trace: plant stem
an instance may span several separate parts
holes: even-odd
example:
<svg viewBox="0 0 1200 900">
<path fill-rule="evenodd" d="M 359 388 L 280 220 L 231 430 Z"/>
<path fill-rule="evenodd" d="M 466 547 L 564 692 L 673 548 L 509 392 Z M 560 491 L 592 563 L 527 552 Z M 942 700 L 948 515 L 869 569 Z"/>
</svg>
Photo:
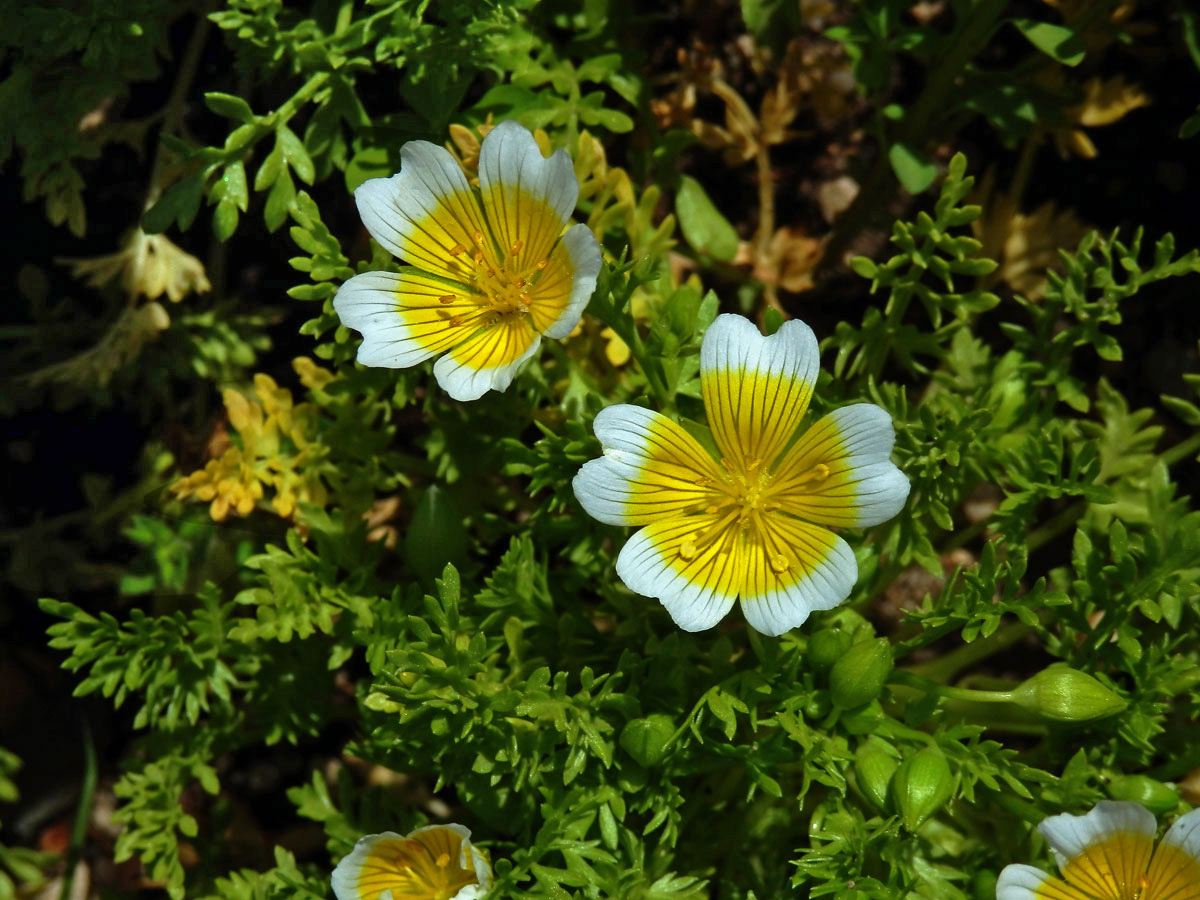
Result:
<svg viewBox="0 0 1200 900">
<path fill-rule="evenodd" d="M 915 151 L 929 142 L 931 122 L 945 111 L 947 97 L 961 72 L 988 40 L 998 20 L 1008 7 L 1008 0 L 982 0 L 973 10 L 961 29 L 948 40 L 949 50 L 930 77 L 925 89 L 903 120 L 894 144 L 904 144 Z M 830 237 L 822 264 L 829 265 L 840 257 L 851 240 L 857 235 L 874 209 L 885 204 L 891 198 L 895 182 L 889 175 L 891 170 L 886 147 L 881 146 L 872 168 L 851 205 L 837 221 Z"/>
<path fill-rule="evenodd" d="M 893 670 L 888 679 L 888 683 L 899 684 L 914 688 L 925 693 L 957 700 L 984 703 L 1012 702 L 1012 691 L 985 691 L 955 687 L 932 681 L 905 670 Z"/>
<path fill-rule="evenodd" d="M 1160 455 L 1162 462 L 1169 467 L 1200 451 L 1200 431 L 1190 437 L 1177 443 Z"/>
<path fill-rule="evenodd" d="M 975 665 L 987 658 L 1012 646 L 1034 632 L 1034 627 L 1023 623 L 1011 623 L 1000 628 L 990 636 L 965 644 L 946 654 L 928 663 L 910 667 L 906 672 L 940 683 L 944 683 L 955 677 L 958 673 Z"/>
</svg>

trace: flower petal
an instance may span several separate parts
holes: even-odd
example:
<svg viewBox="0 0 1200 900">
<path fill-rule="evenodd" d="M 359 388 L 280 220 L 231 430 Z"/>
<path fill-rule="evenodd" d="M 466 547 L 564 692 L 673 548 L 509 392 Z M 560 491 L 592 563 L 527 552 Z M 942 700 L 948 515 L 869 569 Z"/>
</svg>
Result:
<svg viewBox="0 0 1200 900">
<path fill-rule="evenodd" d="M 487 234 L 482 214 L 464 173 L 454 157 L 444 148 L 425 141 L 408 141 L 401 149 L 401 171 L 394 176 L 367 180 L 355 190 L 355 198 L 363 223 L 373 238 L 395 256 L 436 274 L 462 281 L 470 275 L 469 253 L 459 251 L 458 257 L 450 252 L 457 247 L 473 248 L 487 239 L 476 240 L 475 236 Z"/>
<path fill-rule="evenodd" d="M 594 430 L 604 449 L 604 455 L 585 464 L 572 481 L 573 489 L 583 508 L 594 518 L 611 525 L 642 525 L 679 515 L 707 504 L 710 493 L 703 485 L 704 480 L 715 481 L 720 475 L 709 453 L 679 425 L 660 413 L 627 404 L 606 407 L 595 417 Z"/>
<path fill-rule="evenodd" d="M 485 137 L 481 147 L 478 167 L 480 188 L 485 214 L 501 254 L 513 256 L 517 270 L 526 270 L 548 256 L 575 208 L 578 197 L 579 185 L 569 156 L 561 148 L 548 158 L 543 156 L 531 133 L 516 121 L 503 121 Z"/>
<path fill-rule="evenodd" d="M 456 288 L 437 278 L 416 273 L 366 272 L 353 277 L 341 286 L 333 301 L 334 308 L 343 324 L 362 333 L 363 339 L 356 358 L 364 365 L 397 368 L 413 366 L 463 342 L 473 333 L 472 325 L 485 311 L 460 288 Z M 456 296 L 454 302 L 444 304 L 441 299 L 450 295 Z M 452 317 L 460 324 L 451 325 Z"/>
<path fill-rule="evenodd" d="M 530 313 L 534 326 L 546 336 L 558 340 L 566 338 L 576 326 L 594 291 L 601 264 L 600 247 L 594 235 L 586 225 L 580 223 L 571 227 L 551 253 L 547 267 L 531 292 L 533 298 Z"/>
<path fill-rule="evenodd" d="M 888 520 L 902 509 L 909 492 L 909 481 L 889 459 L 894 443 L 894 429 L 889 413 L 874 404 L 856 404 L 838 409 L 819 420 L 790 448 L 774 473 L 771 495 L 790 513 L 807 521 L 834 527 L 864 527 Z"/>
<path fill-rule="evenodd" d="M 765 338 L 753 323 L 739 315 L 725 314 L 717 317 L 703 337 L 700 364 L 702 393 L 713 435 L 729 465 L 744 472 L 772 462 L 791 438 L 808 405 L 819 369 L 819 353 L 816 339 L 809 327 L 798 320 L 786 321 L 776 334 Z"/>
<path fill-rule="evenodd" d="M 449 900 L 467 900 L 481 895 L 491 883 L 491 870 L 486 860 L 469 844 L 469 830 L 459 825 L 421 827 L 404 837 L 392 832 L 366 836 L 360 839 L 351 853 L 340 861 L 332 875 L 331 881 L 337 900 L 432 900 L 443 897 Z"/>
<path fill-rule="evenodd" d="M 1032 866 L 1015 864 L 1006 866 L 1001 872 L 996 885 L 996 900 L 1096 900 L 1091 895 L 1058 879 Z"/>
<path fill-rule="evenodd" d="M 1067 882 L 1101 900 L 1131 900 L 1138 895 L 1151 858 L 1156 827 L 1154 816 L 1141 804 L 1130 802 L 1102 801 L 1084 816 L 1061 814 L 1045 819 L 1037 829 L 1047 840 L 1058 862 L 1063 877 Z"/>
<path fill-rule="evenodd" d="M 844 540 L 826 529 L 776 513 L 759 517 L 757 531 L 748 531 L 741 551 L 744 582 L 740 593 L 743 614 L 751 627 L 764 634 L 778 635 L 802 624 L 812 611 L 831 609 L 844 601 L 857 581 L 858 569 L 853 552 Z"/>
<path fill-rule="evenodd" d="M 616 565 L 617 574 L 631 591 L 659 599 L 677 625 L 685 631 L 701 631 L 712 627 L 724 617 L 734 603 L 740 578 L 733 546 L 736 530 L 727 528 L 689 559 L 684 559 L 680 551 L 686 541 L 692 540 L 705 525 L 712 527 L 717 524 L 715 517 L 691 516 L 648 525 L 634 534 L 621 550 Z"/>
<path fill-rule="evenodd" d="M 1147 876 L 1145 889 L 1142 893 L 1143 900 L 1200 900 L 1200 809 L 1195 809 L 1177 819 L 1165 835 L 1154 853 Z"/>
<path fill-rule="evenodd" d="M 531 328 L 527 319 L 520 316 L 503 316 L 481 327 L 465 341 L 437 360 L 434 366 L 434 373 L 440 386 L 453 398 L 459 400 L 476 400 L 488 390 L 504 391 L 509 386 L 519 368 L 537 351 L 541 337 Z"/>
</svg>

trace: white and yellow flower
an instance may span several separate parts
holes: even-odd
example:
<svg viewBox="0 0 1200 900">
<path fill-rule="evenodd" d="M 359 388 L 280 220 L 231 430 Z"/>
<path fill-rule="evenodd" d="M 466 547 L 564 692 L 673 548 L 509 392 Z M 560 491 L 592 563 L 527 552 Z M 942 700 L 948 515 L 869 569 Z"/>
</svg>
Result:
<svg viewBox="0 0 1200 900">
<path fill-rule="evenodd" d="M 332 875 L 332 886 L 337 900 L 476 900 L 489 890 L 492 880 L 492 870 L 487 858 L 470 843 L 470 830 L 460 825 L 450 824 L 421 827 L 403 837 L 392 832 L 366 836 L 360 839 L 351 853 L 340 861 Z"/>
<path fill-rule="evenodd" d="M 1155 848 L 1156 817 L 1139 803 L 1104 801 L 1083 816 L 1064 814 L 1049 817 L 1037 827 L 1050 846 L 1062 877 L 1055 877 L 1029 865 L 1008 865 L 1001 873 L 996 888 L 997 900 L 1200 900 L 1200 808 L 1178 818 Z"/>
<path fill-rule="evenodd" d="M 713 627 L 739 598 L 748 623 L 762 633 L 777 635 L 803 623 L 813 610 L 833 608 L 847 597 L 858 576 L 852 549 L 830 528 L 867 526 L 885 521 L 901 510 L 909 491 L 908 481 L 890 460 L 895 434 L 887 412 L 871 404 L 852 405 L 830 413 L 794 441 L 796 430 L 808 406 L 819 370 L 819 351 L 814 333 L 802 321 L 788 321 L 772 337 L 763 337 L 749 320 L 735 315 L 721 315 L 703 337 L 700 364 L 702 397 L 721 458 L 716 460 L 691 434 L 662 414 L 631 405 L 610 406 L 596 417 L 594 428 L 605 455 L 584 465 L 573 481 L 574 491 L 587 513 L 607 524 L 641 526 L 619 553 L 616 572 L 632 591 L 659 599 L 679 626 L 692 632 Z"/>
<path fill-rule="evenodd" d="M 594 289 L 601 262 L 599 244 L 585 224 L 567 227 L 580 191 L 570 158 L 561 149 L 545 159 L 531 133 L 515 121 L 505 121 L 489 132 L 481 145 L 478 165 L 479 191 L 473 191 L 461 166 L 445 148 L 423 141 L 410 141 L 401 148 L 401 171 L 393 177 L 367 180 L 354 193 L 364 225 L 379 244 L 410 264 L 401 272 L 367 272 L 351 278 L 338 291 L 333 305 L 343 323 L 364 335 L 356 358 L 365 365 L 404 368 L 438 356 L 433 371 L 440 385 L 456 400 L 477 399 L 488 390 L 506 390 L 520 366 L 535 354 L 542 336 L 562 340 L 574 329 Z"/>
</svg>

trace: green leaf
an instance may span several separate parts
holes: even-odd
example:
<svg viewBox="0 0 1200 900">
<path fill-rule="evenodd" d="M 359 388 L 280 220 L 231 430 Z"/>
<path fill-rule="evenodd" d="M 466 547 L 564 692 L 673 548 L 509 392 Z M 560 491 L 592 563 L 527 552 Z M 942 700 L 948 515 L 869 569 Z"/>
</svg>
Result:
<svg viewBox="0 0 1200 900">
<path fill-rule="evenodd" d="M 237 205 L 227 198 L 221 200 L 216 206 L 213 217 L 213 231 L 218 240 L 223 242 L 231 236 L 236 229 L 239 215 Z"/>
<path fill-rule="evenodd" d="M 1200 132 L 1200 106 L 1198 106 L 1196 111 L 1183 122 L 1179 130 L 1179 137 L 1182 139 L 1189 139 Z"/>
<path fill-rule="evenodd" d="M 236 96 L 219 92 L 205 92 L 204 97 L 204 102 L 209 109 L 218 115 L 245 123 L 252 123 L 256 118 L 251 108 L 245 100 Z"/>
<path fill-rule="evenodd" d="M 305 183 L 311 185 L 315 177 L 315 171 L 313 163 L 306 149 L 300 139 L 285 125 L 280 125 L 277 130 L 277 136 L 278 144 L 285 158 L 296 174 Z"/>
<path fill-rule="evenodd" d="M 924 191 L 933 181 L 937 173 L 937 167 L 925 157 L 902 143 L 897 143 L 892 145 L 888 152 L 889 161 L 893 170 L 903 187 L 911 194 L 918 194 Z"/>
<path fill-rule="evenodd" d="M 680 183 L 676 198 L 676 209 L 681 230 L 689 245 L 699 253 L 706 254 L 717 260 L 726 262 L 732 260 L 736 253 L 738 245 L 738 235 L 727 219 L 719 212 L 702 187 L 695 179 L 685 175 L 680 177 Z"/>
<path fill-rule="evenodd" d="M 1075 31 L 1067 27 L 1021 17 L 1015 17 L 1008 20 L 1018 29 L 1035 48 L 1061 63 L 1068 66 L 1077 66 L 1086 56 L 1086 48 Z"/>
<path fill-rule="evenodd" d="M 203 196 L 205 180 L 202 173 L 197 172 L 173 184 L 152 207 L 143 214 L 140 225 L 148 233 L 153 234 L 162 233 L 174 221 L 180 230 L 186 230 L 194 220 L 200 206 Z"/>
</svg>

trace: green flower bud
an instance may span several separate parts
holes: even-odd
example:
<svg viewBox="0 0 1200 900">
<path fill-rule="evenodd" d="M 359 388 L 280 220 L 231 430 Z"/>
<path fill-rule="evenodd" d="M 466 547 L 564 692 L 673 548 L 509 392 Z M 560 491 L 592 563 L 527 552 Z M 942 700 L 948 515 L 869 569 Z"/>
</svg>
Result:
<svg viewBox="0 0 1200 900">
<path fill-rule="evenodd" d="M 809 641 L 805 660 L 812 667 L 819 670 L 827 669 L 843 656 L 850 647 L 852 642 L 850 634 L 839 628 L 824 628 L 812 635 Z"/>
<path fill-rule="evenodd" d="M 883 637 L 859 642 L 851 646 L 834 664 L 829 677 L 831 698 L 835 706 L 845 709 L 853 709 L 864 705 L 877 697 L 892 669 L 892 651 L 890 643 Z"/>
<path fill-rule="evenodd" d="M 1057 721 L 1072 722 L 1088 721 L 1112 715 L 1126 709 L 1126 701 L 1088 674 L 1070 668 L 1063 664 L 1055 663 L 1025 681 L 1012 691 L 1011 701 L 1045 718 Z"/>
<path fill-rule="evenodd" d="M 1136 802 L 1144 806 L 1157 817 L 1174 810 L 1177 806 L 1180 798 L 1172 788 L 1152 778 L 1142 775 L 1124 775 L 1113 778 L 1108 785 L 1109 795 L 1115 800 Z"/>
<path fill-rule="evenodd" d="M 624 727 L 619 737 L 619 744 L 636 762 L 645 767 L 653 766 L 664 758 L 669 748 L 669 742 L 675 731 L 675 724 L 669 715 L 657 713 L 646 717 L 630 720 Z"/>
<path fill-rule="evenodd" d="M 861 745 L 856 753 L 854 770 L 858 787 L 867 798 L 881 811 L 886 813 L 890 811 L 889 794 L 889 786 L 898 765 L 897 761 L 877 741 L 867 741 Z"/>
<path fill-rule="evenodd" d="M 892 778 L 892 791 L 895 803 L 906 829 L 914 832 L 949 799 L 953 790 L 953 781 L 947 760 L 941 750 L 931 745 L 904 759 Z"/>
</svg>

